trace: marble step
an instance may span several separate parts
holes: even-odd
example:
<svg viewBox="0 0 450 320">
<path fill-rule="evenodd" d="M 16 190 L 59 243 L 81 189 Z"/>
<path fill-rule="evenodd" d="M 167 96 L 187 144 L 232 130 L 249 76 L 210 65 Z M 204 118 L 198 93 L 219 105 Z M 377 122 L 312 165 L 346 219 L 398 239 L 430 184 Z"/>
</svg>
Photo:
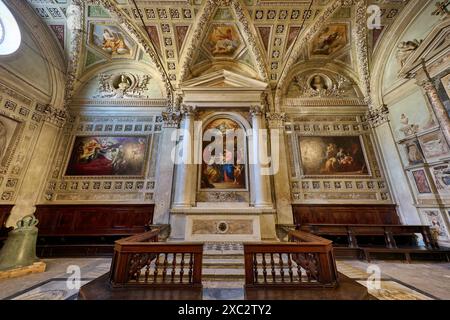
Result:
<svg viewBox="0 0 450 320">
<path fill-rule="evenodd" d="M 238 259 L 243 261 L 244 259 L 244 255 L 242 254 L 204 254 L 203 257 L 203 259 L 209 260 L 210 259 Z"/>
<path fill-rule="evenodd" d="M 242 286 L 245 280 L 245 276 L 244 275 L 234 274 L 207 274 L 203 274 L 202 277 L 202 281 L 211 282 L 225 282 L 236 283 L 240 283 L 240 286 Z"/>
</svg>

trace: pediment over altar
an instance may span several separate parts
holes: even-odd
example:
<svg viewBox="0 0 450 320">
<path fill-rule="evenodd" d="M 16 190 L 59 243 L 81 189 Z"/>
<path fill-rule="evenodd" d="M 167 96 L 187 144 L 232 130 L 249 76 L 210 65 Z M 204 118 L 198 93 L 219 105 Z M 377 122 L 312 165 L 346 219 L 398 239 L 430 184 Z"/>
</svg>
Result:
<svg viewBox="0 0 450 320">
<path fill-rule="evenodd" d="M 259 80 L 255 79 L 233 72 L 226 70 L 219 70 L 196 77 L 185 82 L 180 86 L 183 93 L 184 103 L 194 103 L 198 106 L 207 105 L 212 107 L 217 106 L 249 106 L 250 103 L 259 103 L 261 100 L 261 94 L 267 89 L 268 84 Z"/>
</svg>

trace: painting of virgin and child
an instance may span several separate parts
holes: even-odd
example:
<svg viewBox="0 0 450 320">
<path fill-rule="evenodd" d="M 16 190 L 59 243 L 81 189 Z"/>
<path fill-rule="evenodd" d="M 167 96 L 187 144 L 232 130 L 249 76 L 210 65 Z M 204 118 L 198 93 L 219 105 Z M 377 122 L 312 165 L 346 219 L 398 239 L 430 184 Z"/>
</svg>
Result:
<svg viewBox="0 0 450 320">
<path fill-rule="evenodd" d="M 223 141 L 223 148 L 216 148 L 209 142 L 204 142 L 203 147 L 203 162 L 201 166 L 201 189 L 246 189 L 245 157 L 244 146 L 240 146 L 236 137 L 233 137 L 232 143 L 227 143 L 227 133 L 234 132 L 234 130 L 240 129 L 240 126 L 235 122 L 229 119 L 217 119 L 208 125 L 207 129 L 216 129 L 223 133 L 222 137 Z"/>
</svg>

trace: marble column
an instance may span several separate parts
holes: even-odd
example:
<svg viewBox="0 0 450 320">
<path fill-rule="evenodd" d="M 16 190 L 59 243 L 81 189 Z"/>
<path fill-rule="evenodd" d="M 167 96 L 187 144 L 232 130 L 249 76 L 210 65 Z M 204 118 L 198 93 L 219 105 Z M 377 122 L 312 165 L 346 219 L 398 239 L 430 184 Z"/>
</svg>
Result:
<svg viewBox="0 0 450 320">
<path fill-rule="evenodd" d="M 163 113 L 164 122 L 163 131 L 158 152 L 158 163 L 156 175 L 156 181 L 158 181 L 155 192 L 155 211 L 153 220 L 155 224 L 168 224 L 170 216 L 171 199 L 173 179 L 175 165 L 172 159 L 172 152 L 176 146 L 176 132 L 180 123 L 180 114 L 172 112 Z"/>
<path fill-rule="evenodd" d="M 268 148 L 267 135 L 262 135 L 265 129 L 264 112 L 263 114 L 264 108 L 261 106 L 252 106 L 250 109 L 250 113 L 252 117 L 252 124 L 251 163 L 253 171 L 253 179 L 251 187 L 253 202 L 255 207 L 272 207 L 272 201 L 270 189 L 270 176 L 263 174 L 266 165 L 261 162 L 261 151 L 264 147 Z"/>
<path fill-rule="evenodd" d="M 290 180 L 288 170 L 289 165 L 287 155 L 288 155 L 288 151 L 286 147 L 284 124 L 286 117 L 285 113 L 267 113 L 266 117 L 268 121 L 271 134 L 278 134 L 277 146 L 273 145 L 274 141 L 272 141 L 272 153 L 278 153 L 278 161 L 277 170 L 274 174 L 274 181 L 275 203 L 277 214 L 277 224 L 293 224 L 293 216 L 291 200 Z"/>
<path fill-rule="evenodd" d="M 21 219 L 25 216 L 34 213 L 36 209 L 36 205 L 39 201 L 46 182 L 47 177 L 53 163 L 52 159 L 55 152 L 59 136 L 66 119 L 66 113 L 60 109 L 47 106 L 45 112 L 45 116 L 37 139 L 33 150 L 30 150 L 30 161 L 20 188 L 17 197 L 15 204 L 11 211 L 11 214 L 7 222 L 7 227 L 14 226 Z"/>
<path fill-rule="evenodd" d="M 195 107 L 183 105 L 181 108 L 181 113 L 183 117 L 182 127 L 183 133 L 181 144 L 181 154 L 179 153 L 178 163 L 176 167 L 176 179 L 175 186 L 174 207 L 192 207 L 192 194 L 195 190 L 194 171 L 195 167 L 194 160 L 194 145 L 193 141 L 194 135 L 194 123 Z"/>
<path fill-rule="evenodd" d="M 447 111 L 439 96 L 436 88 L 432 81 L 426 81 L 420 84 L 427 95 L 435 114 L 437 119 L 448 144 L 450 145 L 450 119 Z"/>
</svg>

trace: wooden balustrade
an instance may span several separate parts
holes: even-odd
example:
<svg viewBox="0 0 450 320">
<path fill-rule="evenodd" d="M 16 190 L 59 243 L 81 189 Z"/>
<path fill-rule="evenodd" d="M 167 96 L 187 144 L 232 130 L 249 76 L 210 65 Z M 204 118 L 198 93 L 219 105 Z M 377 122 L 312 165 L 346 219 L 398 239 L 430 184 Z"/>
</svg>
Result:
<svg viewBox="0 0 450 320">
<path fill-rule="evenodd" d="M 154 287 L 201 287 L 201 275 L 203 248 L 203 243 L 170 243 L 158 242 L 159 228 L 145 233 L 132 236 L 115 242 L 114 254 L 111 267 L 110 282 L 113 287 L 145 286 Z"/>
<path fill-rule="evenodd" d="M 317 236 L 300 231 L 290 230 L 288 235 L 291 242 L 265 243 L 244 243 L 245 267 L 245 282 L 247 288 L 263 286 L 280 287 L 335 287 L 338 282 L 337 270 L 334 260 L 332 242 Z"/>
</svg>

